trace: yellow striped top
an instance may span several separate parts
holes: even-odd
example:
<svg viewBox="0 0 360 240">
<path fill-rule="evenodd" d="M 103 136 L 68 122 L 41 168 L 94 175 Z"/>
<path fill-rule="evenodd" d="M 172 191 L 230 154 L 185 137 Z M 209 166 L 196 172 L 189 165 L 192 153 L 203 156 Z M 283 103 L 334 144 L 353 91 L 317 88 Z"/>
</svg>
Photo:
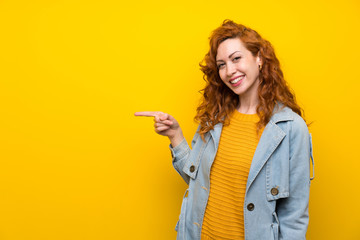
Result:
<svg viewBox="0 0 360 240">
<path fill-rule="evenodd" d="M 243 114 L 235 110 L 230 119 L 230 124 L 223 127 L 216 157 L 212 166 L 210 174 L 210 192 L 202 227 L 201 240 L 208 240 L 212 239 L 223 240 L 244 239 L 244 224 L 243 211 L 244 201 L 247 179 L 253 156 L 262 132 L 261 129 L 257 135 L 257 123 L 259 120 L 258 114 Z"/>
</svg>

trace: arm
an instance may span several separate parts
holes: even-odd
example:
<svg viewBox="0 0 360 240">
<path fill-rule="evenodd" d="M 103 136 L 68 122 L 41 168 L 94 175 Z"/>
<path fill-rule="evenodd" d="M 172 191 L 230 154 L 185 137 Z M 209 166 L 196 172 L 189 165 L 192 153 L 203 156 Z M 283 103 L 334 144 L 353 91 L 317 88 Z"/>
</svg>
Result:
<svg viewBox="0 0 360 240">
<path fill-rule="evenodd" d="M 183 138 L 183 139 L 178 145 L 174 147 L 170 143 L 170 150 L 172 155 L 172 159 L 173 165 L 177 172 L 180 174 L 187 184 L 189 184 L 189 180 L 190 180 L 189 176 L 185 173 L 183 171 L 185 164 L 190 155 L 191 150 L 185 138 Z M 194 136 L 191 144 L 192 146 L 193 147 L 199 137 L 198 131 L 200 127 L 200 125 Z"/>
<path fill-rule="evenodd" d="M 183 178 L 188 185 L 189 181 L 189 176 L 185 174 L 182 170 L 190 154 L 190 148 L 184 137 L 181 129 L 176 119 L 167 113 L 150 111 L 144 112 L 136 112 L 135 115 L 136 116 L 154 117 L 154 124 L 155 132 L 160 135 L 167 136 L 171 142 L 170 147 L 173 159 L 173 163 L 174 167 Z M 194 140 L 197 139 L 198 134 L 196 134 L 194 138 L 193 143 L 194 145 Z"/>
<path fill-rule="evenodd" d="M 180 174 L 187 184 L 189 184 L 189 176 L 182 171 L 182 169 L 183 169 L 187 159 L 188 159 L 191 150 L 187 142 L 184 137 L 184 139 L 180 144 L 173 148 L 171 144 L 169 145 L 172 157 L 172 162 L 174 167 L 176 171 Z"/>
<path fill-rule="evenodd" d="M 308 211 L 310 182 L 310 156 L 311 146 L 309 133 L 305 123 L 300 117 L 295 119 L 290 130 L 290 166 L 289 175 L 290 181 L 289 189 L 290 193 L 288 198 L 279 199 L 277 203 L 277 212 L 280 225 L 280 232 L 279 239 L 284 240 L 303 240 L 305 239 L 309 218 Z"/>
</svg>

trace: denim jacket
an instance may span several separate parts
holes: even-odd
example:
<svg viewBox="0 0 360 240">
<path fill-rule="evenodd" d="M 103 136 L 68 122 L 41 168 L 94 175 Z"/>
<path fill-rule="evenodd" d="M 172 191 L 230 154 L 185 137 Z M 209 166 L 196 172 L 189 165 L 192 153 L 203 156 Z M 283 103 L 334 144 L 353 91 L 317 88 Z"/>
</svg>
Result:
<svg viewBox="0 0 360 240">
<path fill-rule="evenodd" d="M 244 218 L 245 240 L 276 240 L 280 239 L 291 240 L 301 240 L 305 239 L 309 218 L 308 211 L 310 180 L 310 158 L 313 164 L 311 136 L 303 119 L 289 108 L 277 105 L 270 121 L 265 127 L 254 154 L 248 177 L 244 202 Z M 223 124 L 219 123 L 205 135 L 205 143 L 201 138 L 197 131 L 192 141 L 192 151 L 185 139 L 175 148 L 170 147 L 173 159 L 173 166 L 189 186 L 183 198 L 179 220 L 176 226 L 178 240 L 200 240 L 204 215 L 210 191 L 210 170 L 216 155 Z"/>
</svg>

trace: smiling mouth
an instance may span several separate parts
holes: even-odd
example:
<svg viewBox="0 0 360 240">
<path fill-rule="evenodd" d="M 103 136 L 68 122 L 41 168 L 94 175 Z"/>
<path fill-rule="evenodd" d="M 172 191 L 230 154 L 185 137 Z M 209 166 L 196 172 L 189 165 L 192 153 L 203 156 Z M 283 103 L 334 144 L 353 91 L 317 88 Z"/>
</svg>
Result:
<svg viewBox="0 0 360 240">
<path fill-rule="evenodd" d="M 240 76 L 236 78 L 235 79 L 230 81 L 231 84 L 235 84 L 242 80 L 245 76 L 246 75 L 241 75 L 243 76 Z"/>
</svg>

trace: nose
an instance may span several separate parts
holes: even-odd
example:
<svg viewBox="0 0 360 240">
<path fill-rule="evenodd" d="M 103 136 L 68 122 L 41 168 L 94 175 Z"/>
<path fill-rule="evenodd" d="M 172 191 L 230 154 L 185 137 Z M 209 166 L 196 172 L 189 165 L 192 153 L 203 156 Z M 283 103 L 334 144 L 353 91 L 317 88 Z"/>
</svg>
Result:
<svg viewBox="0 0 360 240">
<path fill-rule="evenodd" d="M 232 63 L 228 63 L 230 64 L 227 64 L 226 72 L 229 77 L 233 75 L 236 71 L 236 68 L 234 64 Z"/>
</svg>

